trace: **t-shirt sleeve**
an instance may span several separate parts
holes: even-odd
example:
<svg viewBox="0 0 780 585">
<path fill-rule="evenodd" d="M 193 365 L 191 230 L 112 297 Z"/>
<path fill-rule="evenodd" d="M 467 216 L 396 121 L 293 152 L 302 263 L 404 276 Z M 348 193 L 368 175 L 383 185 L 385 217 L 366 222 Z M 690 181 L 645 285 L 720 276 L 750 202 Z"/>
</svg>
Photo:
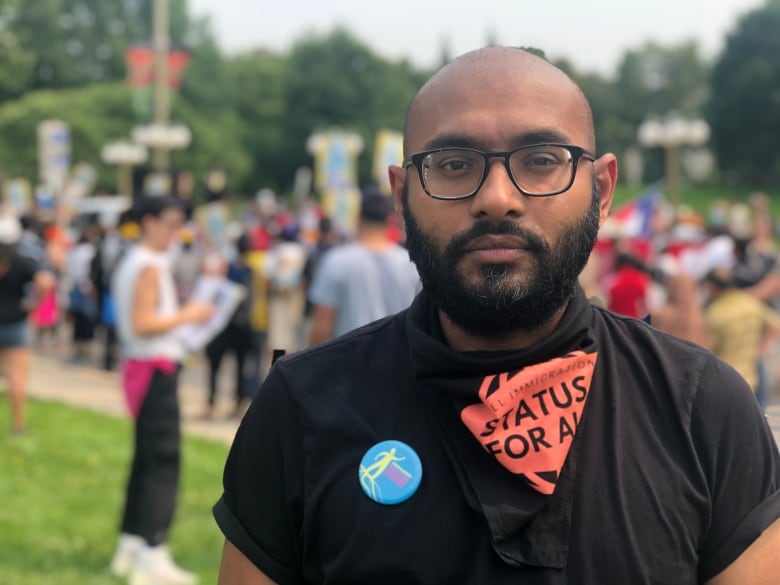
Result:
<svg viewBox="0 0 780 585">
<path fill-rule="evenodd" d="M 700 544 L 699 578 L 703 582 L 717 575 L 741 555 L 780 515 L 780 459 L 777 446 L 767 422 L 749 386 L 735 370 L 713 356 L 704 369 L 702 380 L 694 401 L 691 417 L 691 432 L 703 473 L 709 486 L 710 508 L 709 528 Z"/>
<path fill-rule="evenodd" d="M 281 585 L 289 585 L 302 583 L 299 537 L 301 523 L 302 493 L 301 431 L 283 374 L 278 366 L 272 369 L 239 428 L 228 456 L 223 477 L 223 494 L 213 509 L 216 521 L 226 538 L 266 575 Z"/>
</svg>

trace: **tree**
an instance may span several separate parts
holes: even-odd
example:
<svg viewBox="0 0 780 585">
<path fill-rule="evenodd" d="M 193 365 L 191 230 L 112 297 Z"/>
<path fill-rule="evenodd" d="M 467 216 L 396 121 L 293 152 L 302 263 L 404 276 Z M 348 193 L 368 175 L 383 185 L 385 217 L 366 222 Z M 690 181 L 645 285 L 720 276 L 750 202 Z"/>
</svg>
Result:
<svg viewBox="0 0 780 585">
<path fill-rule="evenodd" d="M 20 94 L 28 86 L 32 64 L 32 56 L 24 50 L 19 32 L 14 26 L 14 22 L 21 0 L 0 0 L 0 102 Z"/>
<path fill-rule="evenodd" d="M 187 44 L 191 58 L 184 77 L 181 92 L 182 97 L 201 108 L 205 113 L 215 114 L 224 110 L 232 105 L 235 93 L 226 70 L 227 65 L 216 44 L 208 18 L 192 20 L 189 30 Z"/>
<path fill-rule="evenodd" d="M 288 171 L 278 172 L 286 168 L 284 154 L 286 141 L 285 122 L 288 116 L 288 109 L 284 95 L 284 89 L 287 61 L 285 57 L 271 53 L 258 51 L 239 55 L 228 61 L 226 69 L 233 95 L 233 108 L 243 123 L 236 137 L 251 155 L 252 165 L 244 183 L 239 186 L 244 193 L 251 194 L 264 187 L 280 191 L 291 183 Z"/>
<path fill-rule="evenodd" d="M 114 170 L 102 164 L 99 158 L 101 148 L 108 142 L 127 137 L 135 123 L 129 104 L 129 90 L 123 82 L 97 83 L 85 87 L 65 90 L 42 90 L 26 94 L 23 98 L 0 106 L 0 178 L 26 177 L 35 183 L 37 176 L 37 127 L 40 122 L 48 118 L 59 118 L 70 125 L 72 138 L 72 160 L 91 162 L 100 171 L 98 187 L 112 192 L 116 186 Z M 193 144 L 186 151 L 174 154 L 172 158 L 175 166 L 193 171 L 196 176 L 203 176 L 214 161 L 222 161 L 231 176 L 240 182 L 249 171 L 250 159 L 239 143 L 232 136 L 239 133 L 241 123 L 234 113 L 224 112 L 217 116 L 205 115 L 184 100 L 179 100 L 174 109 L 175 116 L 191 128 L 194 136 Z M 64 111 L 62 103 L 69 105 Z"/>
<path fill-rule="evenodd" d="M 598 152 L 616 152 L 626 144 L 625 133 L 621 119 L 617 113 L 619 109 L 619 101 L 614 86 L 614 82 L 594 73 L 585 74 L 576 70 L 573 64 L 566 60 L 558 60 L 554 64 L 568 74 L 582 89 L 590 104 L 594 121 L 595 132 Z"/>
<path fill-rule="evenodd" d="M 700 55 L 696 42 L 690 41 L 678 45 L 665 47 L 652 42 L 647 43 L 639 49 L 626 52 L 621 62 L 613 88 L 615 98 L 610 105 L 612 109 L 612 116 L 608 124 L 613 149 L 620 154 L 636 143 L 639 125 L 649 116 L 662 116 L 673 113 L 684 116 L 701 116 L 708 96 L 709 65 Z M 647 153 L 646 178 L 651 179 L 662 175 L 663 153 L 659 147 Z"/>
<path fill-rule="evenodd" d="M 117 0 L 110 2 L 103 0 L 0 0 L 0 101 L 18 96 L 27 90 L 73 87 L 97 81 L 116 80 L 125 76 L 125 51 L 132 44 L 151 44 L 153 0 Z M 170 35 L 173 47 L 189 47 L 191 29 L 186 0 L 171 0 L 170 21 Z"/>
<path fill-rule="evenodd" d="M 652 42 L 647 43 L 639 49 L 626 52 L 619 67 L 616 83 L 616 89 L 624 104 L 624 115 L 628 115 L 632 121 L 641 121 L 649 114 L 661 115 L 673 111 L 685 115 L 694 115 L 700 113 L 707 97 L 709 66 L 700 56 L 698 45 L 693 40 L 674 46 L 664 47 Z"/>
<path fill-rule="evenodd" d="M 740 19 L 734 31 L 728 35 L 726 44 L 713 69 L 711 80 L 712 95 L 706 114 L 712 130 L 712 139 L 720 171 L 736 175 L 741 183 L 749 185 L 769 184 L 780 179 L 780 60 L 780 37 L 777 33 L 780 28 L 780 0 L 771 0 L 765 6 L 747 13 Z"/>
<path fill-rule="evenodd" d="M 297 42 L 289 57 L 284 85 L 284 97 L 288 108 L 285 123 L 285 140 L 280 152 L 283 164 L 279 169 L 279 178 L 289 185 L 297 167 L 311 164 L 305 149 L 306 140 L 312 132 L 338 127 L 360 133 L 366 147 L 360 159 L 359 174 L 361 184 L 369 180 L 376 131 L 381 128 L 401 130 L 407 106 L 419 87 L 419 77 L 406 62 L 392 63 L 377 56 L 345 30 L 337 29 L 326 37 L 313 37 Z"/>
</svg>

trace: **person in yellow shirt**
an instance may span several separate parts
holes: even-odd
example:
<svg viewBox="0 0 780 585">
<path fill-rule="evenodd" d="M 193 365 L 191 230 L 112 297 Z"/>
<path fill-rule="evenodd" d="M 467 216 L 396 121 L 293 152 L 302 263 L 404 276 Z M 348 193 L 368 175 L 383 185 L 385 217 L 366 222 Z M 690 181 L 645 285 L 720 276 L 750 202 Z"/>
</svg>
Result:
<svg viewBox="0 0 780 585">
<path fill-rule="evenodd" d="M 739 372 L 756 393 L 758 385 L 758 362 L 774 336 L 780 335 L 780 314 L 754 296 L 734 286 L 731 273 L 728 269 L 719 268 L 709 272 L 704 279 L 710 301 L 705 309 L 705 319 L 708 332 L 710 349 Z"/>
<path fill-rule="evenodd" d="M 253 340 L 251 353 L 248 360 L 247 381 L 250 397 L 254 397 L 264 377 L 266 369 L 271 364 L 267 361 L 268 345 L 270 285 L 266 272 L 267 251 L 254 249 L 247 252 L 244 257 L 246 263 L 252 270 L 251 300 L 250 311 L 250 325 L 252 329 Z"/>
</svg>

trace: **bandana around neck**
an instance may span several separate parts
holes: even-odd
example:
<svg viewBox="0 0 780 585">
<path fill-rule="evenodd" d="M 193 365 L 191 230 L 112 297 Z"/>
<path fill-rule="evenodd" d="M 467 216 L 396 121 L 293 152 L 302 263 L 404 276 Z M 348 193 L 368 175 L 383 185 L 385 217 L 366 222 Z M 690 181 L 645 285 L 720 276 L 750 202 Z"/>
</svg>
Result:
<svg viewBox="0 0 780 585">
<path fill-rule="evenodd" d="M 507 565 L 564 568 L 567 562 L 575 484 L 580 448 L 589 422 L 587 405 L 596 400 L 600 368 L 595 367 L 598 349 L 592 332 L 593 310 L 579 287 L 554 332 L 533 347 L 525 350 L 456 352 L 446 344 L 440 327 L 437 310 L 423 290 L 407 312 L 406 322 L 411 360 L 415 380 L 427 406 L 431 422 L 446 451 L 467 504 L 486 519 L 492 548 Z"/>
<path fill-rule="evenodd" d="M 597 357 L 597 352 L 575 351 L 568 355 L 526 367 L 516 372 L 485 376 L 478 391 L 480 402 L 461 409 L 461 420 L 480 443 L 500 464 L 513 473 L 522 476 L 534 489 L 546 495 L 552 494 L 577 430 L 589 392 Z"/>
</svg>

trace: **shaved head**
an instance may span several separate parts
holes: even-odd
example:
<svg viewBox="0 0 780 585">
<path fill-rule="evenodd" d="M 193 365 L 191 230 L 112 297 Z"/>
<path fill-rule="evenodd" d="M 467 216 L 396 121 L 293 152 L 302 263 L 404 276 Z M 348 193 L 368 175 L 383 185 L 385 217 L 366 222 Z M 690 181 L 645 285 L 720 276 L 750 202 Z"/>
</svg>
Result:
<svg viewBox="0 0 780 585">
<path fill-rule="evenodd" d="M 446 96 L 451 95 L 453 91 L 476 88 L 483 92 L 495 91 L 504 95 L 504 99 L 511 102 L 514 96 L 506 94 L 506 79 L 510 78 L 543 84 L 546 90 L 551 94 L 568 96 L 577 110 L 578 117 L 586 135 L 584 146 L 595 153 L 595 135 L 592 114 L 589 102 L 579 86 L 561 70 L 542 58 L 522 49 L 509 47 L 488 47 L 464 54 L 441 68 L 423 85 L 409 105 L 404 128 L 404 158 L 411 154 L 411 134 L 420 120 Z"/>
</svg>

